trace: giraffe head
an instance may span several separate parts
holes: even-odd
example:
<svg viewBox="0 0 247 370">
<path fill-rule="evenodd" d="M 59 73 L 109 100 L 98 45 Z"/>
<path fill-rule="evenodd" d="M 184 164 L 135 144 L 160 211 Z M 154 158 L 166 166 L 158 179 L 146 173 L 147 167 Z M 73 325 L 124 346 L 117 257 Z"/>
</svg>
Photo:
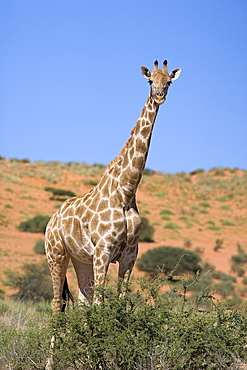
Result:
<svg viewBox="0 0 247 370">
<path fill-rule="evenodd" d="M 166 59 L 163 63 L 163 68 L 161 69 L 158 68 L 158 61 L 154 61 L 154 68 L 152 72 L 146 67 L 141 67 L 141 71 L 144 78 L 148 79 L 149 84 L 150 82 L 151 90 L 151 94 L 157 104 L 161 104 L 166 100 L 166 96 L 168 91 L 168 89 L 171 83 L 178 78 L 181 72 L 180 68 L 174 69 L 169 75 L 167 68 L 167 61 Z"/>
</svg>

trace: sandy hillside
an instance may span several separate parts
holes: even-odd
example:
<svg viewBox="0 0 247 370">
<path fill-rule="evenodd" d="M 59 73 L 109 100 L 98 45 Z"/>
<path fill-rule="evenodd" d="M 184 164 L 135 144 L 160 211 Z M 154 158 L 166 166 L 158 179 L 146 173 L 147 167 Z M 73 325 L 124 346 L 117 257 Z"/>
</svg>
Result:
<svg viewBox="0 0 247 370">
<path fill-rule="evenodd" d="M 171 175 L 162 174 L 146 171 L 143 177 L 137 193 L 138 205 L 141 216 L 148 218 L 150 224 L 154 225 L 154 243 L 140 243 L 139 256 L 149 249 L 164 245 L 181 247 L 199 251 L 203 262 L 208 262 L 218 270 L 237 277 L 236 287 L 241 287 L 243 297 L 247 292 L 247 285 L 243 285 L 243 278 L 247 276 L 247 264 L 240 265 L 246 272 L 240 277 L 231 270 L 232 264 L 231 257 L 237 254 L 239 246 L 247 254 L 247 171 L 217 168 L 209 172 L 197 171 L 193 174 L 182 173 Z M 1 160 L 0 187 L 0 287 L 4 292 L 5 298 L 12 292 L 3 284 L 6 279 L 5 271 L 9 269 L 13 270 L 20 269 L 24 262 L 39 262 L 45 258 L 32 250 L 37 240 L 43 238 L 43 234 L 22 232 L 16 228 L 21 222 L 39 214 L 51 216 L 62 202 L 58 200 L 49 200 L 52 194 L 44 189 L 50 187 L 69 190 L 78 195 L 88 191 L 99 181 L 103 168 L 99 165 L 89 166 L 84 163 L 33 162 L 14 160 Z M 75 289 L 76 283 L 71 266 L 69 272 L 70 283 Z M 109 269 L 111 274 L 116 275 L 116 264 Z M 222 243 L 219 249 L 215 248 L 218 239 Z M 134 275 L 141 275 L 135 267 Z"/>
</svg>

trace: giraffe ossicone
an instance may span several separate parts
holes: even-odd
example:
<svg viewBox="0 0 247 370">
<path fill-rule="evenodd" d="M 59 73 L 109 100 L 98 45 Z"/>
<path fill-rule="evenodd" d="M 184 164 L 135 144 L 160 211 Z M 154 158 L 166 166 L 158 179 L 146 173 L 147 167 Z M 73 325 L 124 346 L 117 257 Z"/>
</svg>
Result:
<svg viewBox="0 0 247 370">
<path fill-rule="evenodd" d="M 79 299 L 83 301 L 92 297 L 95 303 L 99 303 L 99 298 L 92 288 L 104 283 L 108 268 L 110 263 L 119 262 L 119 278 L 128 283 L 138 252 L 138 244 L 141 221 L 136 204 L 136 191 L 144 169 L 149 149 L 152 132 L 159 107 L 165 100 L 170 84 L 179 77 L 182 69 L 175 69 L 169 74 L 167 68 L 167 61 L 164 61 L 162 69 L 157 68 L 159 62 L 155 61 L 152 73 L 147 67 L 141 67 L 142 76 L 150 82 L 150 90 L 148 98 L 133 130 L 130 137 L 118 155 L 109 165 L 104 172 L 100 181 L 92 190 L 85 194 L 70 199 L 64 202 L 60 208 L 52 217 L 47 226 L 45 240 L 46 254 L 52 278 L 54 297 L 52 301 L 52 311 L 60 311 L 64 309 L 63 297 L 67 286 L 66 273 L 69 261 L 72 261 L 77 277 L 79 289 Z"/>
</svg>

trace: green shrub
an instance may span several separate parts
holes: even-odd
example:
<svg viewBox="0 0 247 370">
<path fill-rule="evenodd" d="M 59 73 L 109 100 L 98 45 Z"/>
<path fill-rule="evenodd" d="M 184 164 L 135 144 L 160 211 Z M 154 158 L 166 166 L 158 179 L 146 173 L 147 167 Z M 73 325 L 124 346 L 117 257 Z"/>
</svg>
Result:
<svg viewBox="0 0 247 370">
<path fill-rule="evenodd" d="M 226 205 L 224 205 L 220 207 L 220 209 L 225 210 L 231 211 L 232 209 L 231 210 L 230 206 Z"/>
<path fill-rule="evenodd" d="M 247 254 L 242 247 L 238 244 L 238 251 L 237 255 L 233 255 L 231 258 L 232 262 L 239 264 L 246 264 L 247 262 Z"/>
<path fill-rule="evenodd" d="M 242 277 L 245 273 L 245 268 L 242 267 L 238 265 L 234 264 L 232 266 L 232 271 L 236 273 L 238 277 Z"/>
<path fill-rule="evenodd" d="M 166 192 L 159 192 L 154 195 L 162 199 L 166 198 L 167 194 Z"/>
<path fill-rule="evenodd" d="M 196 206 L 191 206 L 190 208 L 192 211 L 197 210 L 198 212 L 199 208 Z"/>
<path fill-rule="evenodd" d="M 11 193 L 15 193 L 15 191 L 13 189 L 9 188 L 5 188 L 5 191 L 7 191 Z"/>
<path fill-rule="evenodd" d="M 231 198 L 224 196 L 221 197 L 217 197 L 216 200 L 223 202 L 227 202 L 231 200 L 229 199 Z"/>
<path fill-rule="evenodd" d="M 169 229 L 174 229 L 172 230 L 176 229 L 180 229 L 181 227 L 175 223 L 173 222 L 169 222 L 163 227 Z"/>
<path fill-rule="evenodd" d="M 3 301 L 4 297 L 4 292 L 5 294 L 4 290 L 0 289 L 0 304 L 2 299 Z"/>
<path fill-rule="evenodd" d="M 184 242 L 184 247 L 189 248 L 192 246 L 192 243 L 190 239 L 185 239 Z"/>
<path fill-rule="evenodd" d="M 163 215 L 174 215 L 174 214 L 171 210 L 165 209 L 161 210 L 160 213 L 161 217 Z"/>
<path fill-rule="evenodd" d="M 214 279 L 218 279 L 224 281 L 236 282 L 236 278 L 221 271 L 213 271 L 211 274 L 211 275 Z"/>
<path fill-rule="evenodd" d="M 138 212 L 142 215 L 150 214 L 150 211 L 146 210 L 141 210 Z"/>
<path fill-rule="evenodd" d="M 76 196 L 75 193 L 69 190 L 53 188 L 51 187 L 45 187 L 45 190 L 51 192 L 55 196 L 65 196 L 65 195 L 69 197 L 72 197 Z"/>
<path fill-rule="evenodd" d="M 212 230 L 216 231 L 220 230 L 220 228 L 216 226 L 212 225 L 213 226 L 208 226 L 207 228 L 208 230 Z"/>
<path fill-rule="evenodd" d="M 194 252 L 188 251 L 182 248 L 163 246 L 149 250 L 137 259 L 136 266 L 140 271 L 144 271 L 148 273 L 152 276 L 156 275 L 160 272 L 168 273 L 172 271 L 176 267 L 175 274 L 180 274 L 186 272 L 191 272 L 195 273 L 202 268 L 199 267 L 200 257 Z"/>
<path fill-rule="evenodd" d="M 1 213 L 0 214 L 0 225 L 3 226 L 7 226 L 8 222 L 6 219 L 6 215 L 5 215 Z"/>
<path fill-rule="evenodd" d="M 39 254 L 45 254 L 45 245 L 44 240 L 40 239 L 35 243 L 34 250 L 35 252 Z"/>
<path fill-rule="evenodd" d="M 221 224 L 224 226 L 235 226 L 235 224 L 227 220 L 221 220 Z"/>
<path fill-rule="evenodd" d="M 191 172 L 190 171 L 190 175 L 201 174 L 201 173 L 205 173 L 205 170 L 201 168 L 198 169 Z"/>
<path fill-rule="evenodd" d="M 153 226 L 149 224 L 149 220 L 145 217 L 141 217 L 141 222 L 140 235 L 140 239 L 139 237 L 140 242 L 153 242 L 154 227 Z"/>
<path fill-rule="evenodd" d="M 6 205 L 3 207 L 10 209 L 14 208 L 11 206 L 13 205 L 8 204 L 4 204 Z"/>
<path fill-rule="evenodd" d="M 53 196 L 50 197 L 50 200 L 59 201 L 61 202 L 65 201 L 69 198 L 77 196 L 75 194 L 75 193 L 69 190 L 53 188 L 51 187 L 46 187 L 45 190 L 51 192 L 52 192 Z"/>
<path fill-rule="evenodd" d="M 165 216 L 165 215 L 161 217 L 163 221 L 164 220 L 169 221 L 172 219 L 168 216 Z"/>
<path fill-rule="evenodd" d="M 206 208 L 210 207 L 210 204 L 207 202 L 203 202 L 199 203 L 199 206 L 202 207 Z"/>
<path fill-rule="evenodd" d="M 214 288 L 216 292 L 217 293 L 224 297 L 228 297 L 228 296 L 233 294 L 235 289 L 234 286 L 231 281 L 227 280 L 215 285 Z"/>
<path fill-rule="evenodd" d="M 189 219 L 185 216 L 182 216 L 178 219 L 184 221 L 185 223 L 186 228 L 190 228 L 193 227 L 193 223 L 191 223 Z"/>
<path fill-rule="evenodd" d="M 96 179 L 98 178 L 94 179 L 84 179 L 83 182 L 84 185 L 89 186 L 87 185 L 95 186 L 99 183 L 100 179 Z"/>
<path fill-rule="evenodd" d="M 192 228 L 193 226 L 194 225 L 190 222 L 186 222 L 185 226 L 187 227 L 185 228 Z"/>
<path fill-rule="evenodd" d="M 232 263 L 231 265 L 232 271 L 236 273 L 239 277 L 242 277 L 244 275 L 247 261 L 247 254 L 243 248 L 238 243 L 237 250 L 238 248 L 238 252 L 237 254 L 232 256 L 231 259 Z"/>
<path fill-rule="evenodd" d="M 103 299 L 100 305 L 83 304 L 68 310 L 64 313 L 51 316 L 47 305 L 10 302 L 5 301 L 0 310 L 1 319 L 0 324 L 0 368 L 21 370 L 44 369 L 49 352 L 50 337 L 55 334 L 56 338 L 54 356 L 55 363 L 54 370 L 68 369 L 73 370 L 121 370 L 190 369 L 194 370 L 225 369 L 237 369 L 247 362 L 247 354 L 246 349 L 247 315 L 246 311 L 216 301 L 209 305 L 214 300 L 210 292 L 205 289 L 197 294 L 194 301 L 185 301 L 183 287 L 161 292 L 162 285 L 160 280 L 152 280 L 148 282 L 142 278 L 138 285 L 137 290 L 119 299 L 116 292 L 116 285 L 105 288 L 103 293 L 107 299 Z M 205 303 L 204 298 L 208 304 L 207 309 Z M 167 286 L 167 282 L 162 282 Z"/>
<path fill-rule="evenodd" d="M 28 301 L 39 302 L 49 300 L 53 297 L 52 290 L 51 279 L 50 279 L 48 266 L 46 262 L 43 264 L 33 264 L 23 263 L 23 273 L 17 272 L 11 270 L 5 271 L 8 279 L 5 283 L 5 285 L 9 286 L 13 289 L 17 290 L 17 292 L 11 296 L 13 299 L 19 301 Z"/>
<path fill-rule="evenodd" d="M 21 222 L 17 228 L 22 231 L 36 233 L 45 233 L 45 231 L 48 221 L 49 223 L 50 216 L 44 215 L 38 215 L 26 221 Z"/>
<path fill-rule="evenodd" d="M 156 173 L 154 170 L 147 168 L 145 168 L 143 172 L 143 175 L 147 175 L 148 176 L 152 175 Z"/>
<path fill-rule="evenodd" d="M 216 239 L 216 243 L 214 249 L 214 251 L 218 251 L 221 247 L 222 248 L 223 243 L 224 239 Z"/>
<path fill-rule="evenodd" d="M 194 293 L 198 293 L 203 292 L 206 290 L 204 289 L 208 290 L 208 293 L 211 290 L 212 280 L 211 274 L 206 273 L 201 275 L 200 276 L 200 277 L 196 283 L 194 285 L 193 283 L 189 284 L 188 291 L 190 291 Z M 190 281 L 193 282 L 193 280 Z"/>
<path fill-rule="evenodd" d="M 227 169 L 220 167 L 215 167 L 210 170 L 213 171 L 214 171 L 214 175 L 217 176 L 224 176 L 225 174 L 225 170 Z"/>
</svg>

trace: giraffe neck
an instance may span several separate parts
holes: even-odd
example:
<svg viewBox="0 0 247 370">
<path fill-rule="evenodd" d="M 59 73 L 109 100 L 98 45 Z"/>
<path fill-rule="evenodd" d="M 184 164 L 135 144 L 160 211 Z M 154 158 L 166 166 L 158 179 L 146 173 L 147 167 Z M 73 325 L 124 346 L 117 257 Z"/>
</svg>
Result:
<svg viewBox="0 0 247 370">
<path fill-rule="evenodd" d="M 148 153 L 154 123 L 158 112 L 159 106 L 154 100 L 150 93 L 149 96 L 140 115 L 134 128 L 132 131 L 132 135 L 122 149 L 118 157 L 113 160 L 107 168 L 101 182 L 103 185 L 105 176 L 110 176 L 114 181 L 115 186 L 120 190 L 123 195 L 125 203 L 128 203 L 134 196 L 142 175 L 145 165 Z"/>
</svg>

